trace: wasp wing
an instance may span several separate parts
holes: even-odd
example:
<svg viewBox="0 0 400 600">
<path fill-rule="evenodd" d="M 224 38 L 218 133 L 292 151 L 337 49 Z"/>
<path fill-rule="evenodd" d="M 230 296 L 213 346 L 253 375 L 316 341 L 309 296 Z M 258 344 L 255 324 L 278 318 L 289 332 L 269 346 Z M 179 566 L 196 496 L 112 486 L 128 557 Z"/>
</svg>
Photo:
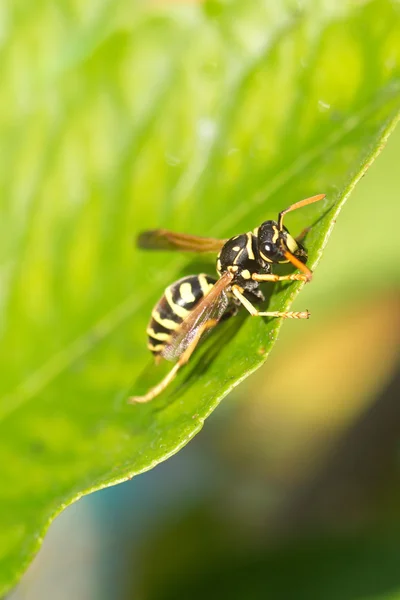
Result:
<svg viewBox="0 0 400 600">
<path fill-rule="evenodd" d="M 201 336 L 205 331 L 218 323 L 230 303 L 226 291 L 231 282 L 233 277 L 229 272 L 223 274 L 217 282 L 213 286 L 207 295 L 203 298 L 199 302 L 181 324 L 178 330 L 174 333 L 170 342 L 166 345 L 162 351 L 162 356 L 168 360 L 174 360 L 180 357 L 195 339 L 199 340 Z"/>
<path fill-rule="evenodd" d="M 137 240 L 137 246 L 143 249 L 158 250 L 177 250 L 200 253 L 205 252 L 218 252 L 226 242 L 226 239 L 220 239 L 196 236 L 174 232 L 164 229 L 155 229 L 140 233 Z"/>
</svg>

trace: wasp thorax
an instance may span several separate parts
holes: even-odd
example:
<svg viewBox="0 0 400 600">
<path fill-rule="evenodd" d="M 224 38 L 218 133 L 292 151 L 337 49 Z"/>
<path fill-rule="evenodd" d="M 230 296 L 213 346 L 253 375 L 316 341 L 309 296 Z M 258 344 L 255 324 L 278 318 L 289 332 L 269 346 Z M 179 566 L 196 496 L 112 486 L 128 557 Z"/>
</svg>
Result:
<svg viewBox="0 0 400 600">
<path fill-rule="evenodd" d="M 288 251 L 303 262 L 307 261 L 307 254 L 303 246 L 296 241 L 290 234 L 286 228 L 279 229 L 277 221 L 266 221 L 258 228 L 258 250 L 261 259 L 267 263 L 285 263 L 289 261 L 285 253 Z"/>
<path fill-rule="evenodd" d="M 259 267 L 257 260 L 257 240 L 251 232 L 250 232 L 236 236 L 228 240 L 222 248 L 218 257 L 217 266 L 219 273 L 221 273 L 228 270 L 239 273 L 244 270 L 251 273 L 256 271 Z"/>
</svg>

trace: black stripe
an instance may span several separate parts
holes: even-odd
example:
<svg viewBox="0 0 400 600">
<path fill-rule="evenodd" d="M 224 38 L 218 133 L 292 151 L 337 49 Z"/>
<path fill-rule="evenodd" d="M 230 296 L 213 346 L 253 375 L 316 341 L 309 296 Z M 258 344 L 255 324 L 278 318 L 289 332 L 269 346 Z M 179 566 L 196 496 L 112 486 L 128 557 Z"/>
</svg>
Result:
<svg viewBox="0 0 400 600">
<path fill-rule="evenodd" d="M 258 248 L 257 239 L 255 235 L 251 233 L 252 237 L 252 248 L 255 259 L 256 260 L 257 260 L 259 255 L 258 252 Z"/>
<path fill-rule="evenodd" d="M 164 295 L 157 305 L 156 310 L 159 314 L 162 319 L 168 319 L 173 321 L 179 324 L 182 322 L 182 318 L 177 315 L 172 309 L 166 299 Z"/>
<path fill-rule="evenodd" d="M 173 330 L 167 328 L 160 324 L 153 318 L 152 318 L 149 324 L 149 327 L 156 333 L 165 333 L 169 335 L 171 335 L 173 331 Z"/>
<path fill-rule="evenodd" d="M 181 306 L 187 310 L 191 310 L 203 296 L 203 294 L 197 276 L 189 276 L 179 280 L 172 285 L 171 288 L 173 302 Z M 182 297 L 180 293 L 180 286 L 183 284 L 190 284 L 192 293 L 195 298 L 194 302 L 186 302 Z"/>
<path fill-rule="evenodd" d="M 157 339 L 153 337 L 148 335 L 148 342 L 152 344 L 154 346 L 161 345 L 165 345 L 166 341 L 157 340 Z"/>
<path fill-rule="evenodd" d="M 174 283 L 170 286 L 173 302 L 178 304 L 187 310 L 191 310 L 203 297 L 203 293 L 200 284 L 198 275 L 193 275 L 182 278 Z M 183 319 L 176 314 L 167 302 L 165 295 L 164 295 L 157 304 L 155 308 L 161 319 L 168 319 L 180 325 Z M 192 292 L 196 299 L 194 302 L 186 303 L 180 295 L 179 289 L 183 282 L 191 284 Z M 172 333 L 169 329 L 164 327 L 153 318 L 152 318 L 149 325 L 154 331 L 159 332 Z M 217 280 L 215 278 L 208 275 L 204 275 L 206 280 L 210 284 L 215 284 Z"/>
<path fill-rule="evenodd" d="M 205 277 L 208 283 L 214 285 L 217 281 L 218 280 L 214 277 L 207 275 L 205 275 Z"/>
</svg>

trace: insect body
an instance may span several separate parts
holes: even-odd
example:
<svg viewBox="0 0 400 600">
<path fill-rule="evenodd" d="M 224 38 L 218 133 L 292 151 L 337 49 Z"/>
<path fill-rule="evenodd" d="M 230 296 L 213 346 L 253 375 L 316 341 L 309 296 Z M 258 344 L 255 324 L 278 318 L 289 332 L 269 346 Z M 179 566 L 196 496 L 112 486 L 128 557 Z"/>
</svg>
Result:
<svg viewBox="0 0 400 600">
<path fill-rule="evenodd" d="M 312 273 L 306 265 L 307 253 L 300 240 L 292 237 L 283 223 L 284 214 L 322 199 L 326 196 L 321 194 L 293 204 L 279 214 L 277 221 L 266 221 L 253 231 L 238 235 L 226 240 L 197 237 L 161 229 L 144 232 L 139 237 L 139 246 L 146 249 L 179 250 L 198 252 L 219 251 L 217 262 L 218 280 L 204 274 L 185 277 L 170 285 L 154 309 L 147 331 L 149 338 L 148 346 L 157 360 L 164 358 L 178 361 L 161 382 L 142 396 L 129 398 L 131 403 L 148 402 L 161 393 L 174 378 L 179 369 L 187 362 L 203 334 L 218 324 L 221 319 L 234 315 L 242 304 L 252 316 L 262 316 L 288 318 L 309 318 L 309 312 L 276 311 L 260 312 L 253 303 L 263 301 L 264 297 L 258 285 L 263 282 L 290 281 L 311 281 Z M 272 264 L 290 263 L 301 272 L 281 276 L 272 272 Z"/>
<path fill-rule="evenodd" d="M 164 294 L 153 310 L 151 320 L 147 329 L 148 339 L 148 347 L 153 354 L 156 360 L 162 358 L 162 352 L 171 340 L 173 335 L 179 328 L 184 319 L 189 315 L 191 311 L 198 302 L 206 296 L 216 282 L 216 279 L 204 274 L 184 277 L 175 282 L 166 289 Z"/>
</svg>

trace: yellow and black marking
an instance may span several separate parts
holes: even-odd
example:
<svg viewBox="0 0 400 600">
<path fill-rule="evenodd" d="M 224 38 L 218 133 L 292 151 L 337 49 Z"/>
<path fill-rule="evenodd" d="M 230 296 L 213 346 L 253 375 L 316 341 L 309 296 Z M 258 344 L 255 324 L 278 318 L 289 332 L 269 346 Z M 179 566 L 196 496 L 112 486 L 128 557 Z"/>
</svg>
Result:
<svg viewBox="0 0 400 600">
<path fill-rule="evenodd" d="M 236 314 L 239 307 L 243 307 L 253 316 L 293 319 L 308 319 L 309 311 L 260 311 L 252 304 L 265 300 L 259 285 L 268 282 L 310 281 L 313 273 L 306 265 L 308 257 L 306 248 L 301 243 L 304 236 L 293 238 L 283 223 L 284 216 L 288 213 L 323 199 L 326 195 L 318 194 L 295 203 L 279 213 L 277 221 L 271 220 L 264 221 L 252 231 L 234 236 L 228 240 L 200 237 L 161 229 L 144 232 L 139 236 L 139 246 L 143 248 L 165 250 L 170 249 L 202 252 L 219 251 L 217 262 L 218 280 L 205 274 L 187 276 L 170 285 L 154 309 L 147 331 L 149 348 L 158 362 L 161 357 L 178 361 L 162 380 L 143 395 L 130 398 L 131 403 L 147 403 L 160 394 L 172 382 L 180 368 L 187 363 L 204 333 L 218 325 L 220 321 Z M 283 275 L 273 273 L 273 266 L 281 263 L 291 263 L 299 272 Z"/>
<path fill-rule="evenodd" d="M 152 317 L 146 331 L 148 336 L 148 347 L 156 357 L 160 355 L 165 346 L 171 339 L 172 334 L 179 328 L 182 321 L 186 318 L 201 299 L 206 296 L 216 282 L 216 279 L 205 274 L 193 275 L 182 278 L 171 285 L 166 289 L 163 296 L 155 307 L 152 313 Z"/>
<path fill-rule="evenodd" d="M 257 243 L 257 239 L 252 231 L 247 233 L 238 235 L 228 241 L 219 253 L 217 261 L 217 269 L 220 274 L 229 267 L 231 267 L 229 270 L 233 271 L 233 268 L 239 265 L 242 269 L 244 267 L 252 272 L 258 268 L 257 257 L 258 259 Z"/>
</svg>

